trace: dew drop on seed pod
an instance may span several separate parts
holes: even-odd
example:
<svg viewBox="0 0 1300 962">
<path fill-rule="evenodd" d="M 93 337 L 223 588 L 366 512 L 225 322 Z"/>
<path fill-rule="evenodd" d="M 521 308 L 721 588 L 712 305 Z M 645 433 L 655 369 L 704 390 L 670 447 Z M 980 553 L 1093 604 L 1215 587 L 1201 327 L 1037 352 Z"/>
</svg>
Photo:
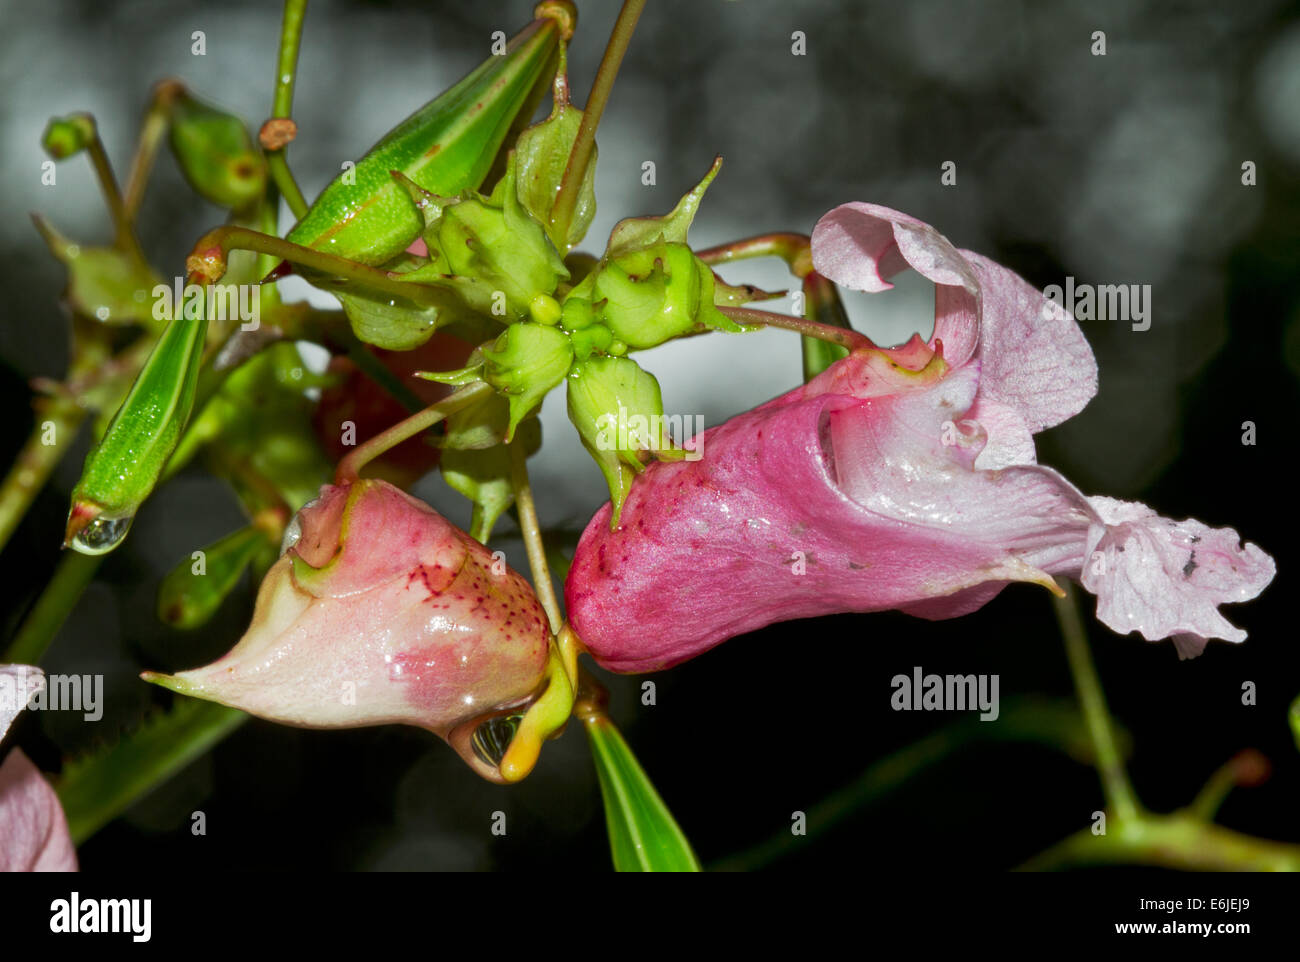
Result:
<svg viewBox="0 0 1300 962">
<path fill-rule="evenodd" d="M 88 524 L 72 538 L 70 545 L 74 550 L 86 555 L 99 555 L 111 551 L 126 537 L 134 517 L 134 515 L 118 518 L 98 517 Z"/>
<path fill-rule="evenodd" d="M 494 767 L 499 766 L 518 728 L 523 716 L 518 714 L 499 716 L 488 719 L 476 728 L 471 741 L 476 755 L 484 762 Z"/>
</svg>

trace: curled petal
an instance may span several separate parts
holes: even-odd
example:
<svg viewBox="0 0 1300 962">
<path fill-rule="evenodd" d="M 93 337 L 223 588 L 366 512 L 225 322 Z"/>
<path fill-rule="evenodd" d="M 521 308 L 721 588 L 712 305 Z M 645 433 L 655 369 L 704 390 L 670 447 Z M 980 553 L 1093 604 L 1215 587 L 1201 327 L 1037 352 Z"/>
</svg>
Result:
<svg viewBox="0 0 1300 962">
<path fill-rule="evenodd" d="M 852 203 L 836 207 L 818 222 L 812 236 L 813 263 L 819 272 L 847 287 L 872 292 L 889 289 L 888 279 L 909 266 L 935 283 L 936 318 L 931 347 L 941 341 L 946 362 L 956 368 L 977 357 L 984 367 L 978 394 L 1018 412 L 1031 434 L 1058 423 L 1080 411 L 1097 391 L 1097 370 L 1094 357 L 1076 321 L 1062 308 L 1011 271 L 973 252 L 958 249 L 930 226 L 898 211 L 872 204 Z"/>
</svg>

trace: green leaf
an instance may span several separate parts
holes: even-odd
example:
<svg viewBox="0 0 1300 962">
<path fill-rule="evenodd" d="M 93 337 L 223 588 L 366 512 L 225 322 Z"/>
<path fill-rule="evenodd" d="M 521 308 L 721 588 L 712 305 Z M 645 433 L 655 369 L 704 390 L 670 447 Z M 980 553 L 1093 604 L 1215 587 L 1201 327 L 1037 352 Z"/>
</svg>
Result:
<svg viewBox="0 0 1300 962">
<path fill-rule="evenodd" d="M 201 550 L 202 564 L 189 555 L 161 581 L 158 598 L 158 613 L 160 621 L 182 629 L 196 628 L 207 622 L 238 583 L 243 572 L 269 543 L 268 534 L 261 528 L 250 525 L 233 532 Z"/>
<path fill-rule="evenodd" d="M 134 731 L 123 736 L 117 743 L 68 762 L 55 785 L 74 843 L 80 844 L 159 784 L 183 769 L 240 725 L 248 716 L 237 710 L 198 699 L 179 698 L 171 710 L 148 718 Z"/>
<path fill-rule="evenodd" d="M 614 869 L 621 872 L 693 872 L 702 868 L 687 839 L 620 733 L 609 718 L 602 714 L 591 714 L 583 719 L 595 762 L 603 799 Z"/>
</svg>

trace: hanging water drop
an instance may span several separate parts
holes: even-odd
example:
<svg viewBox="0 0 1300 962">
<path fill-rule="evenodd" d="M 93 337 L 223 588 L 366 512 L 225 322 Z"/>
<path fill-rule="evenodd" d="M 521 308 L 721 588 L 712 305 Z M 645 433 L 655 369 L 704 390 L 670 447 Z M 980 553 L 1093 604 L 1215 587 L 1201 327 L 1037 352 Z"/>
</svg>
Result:
<svg viewBox="0 0 1300 962">
<path fill-rule="evenodd" d="M 74 535 L 69 544 L 74 550 L 86 555 L 98 555 L 107 553 L 117 547 L 125 539 L 134 517 L 109 518 L 100 516 L 91 521 Z"/>
<path fill-rule="evenodd" d="M 471 740 L 475 754 L 484 762 L 494 768 L 499 766 L 506 753 L 523 717 L 520 713 L 489 718 L 476 728 Z"/>
</svg>

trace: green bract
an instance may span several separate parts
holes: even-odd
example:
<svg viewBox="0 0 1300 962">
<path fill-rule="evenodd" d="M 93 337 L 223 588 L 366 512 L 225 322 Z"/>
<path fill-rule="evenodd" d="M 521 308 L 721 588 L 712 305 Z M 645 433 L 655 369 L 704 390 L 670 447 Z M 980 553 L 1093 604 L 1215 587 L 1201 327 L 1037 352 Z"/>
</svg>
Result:
<svg viewBox="0 0 1300 962">
<path fill-rule="evenodd" d="M 555 54 L 561 26 L 545 15 L 528 26 L 509 43 L 505 56 L 492 56 L 456 85 L 409 117 L 378 142 L 355 166 L 346 168 L 325 190 L 287 237 L 290 241 L 370 265 L 384 263 L 403 251 L 421 232 L 421 218 L 404 191 L 394 181 L 390 172 L 399 171 L 423 189 L 447 196 L 478 186 L 489 172 L 519 113 L 534 104 L 538 86 Z"/>
<path fill-rule="evenodd" d="M 512 441 L 517 425 L 537 408 L 546 394 L 563 380 L 573 361 L 573 350 L 568 337 L 556 328 L 534 323 L 517 323 L 509 326 L 493 345 L 483 348 L 485 380 L 508 398 L 510 415 L 506 435 L 507 442 Z"/>
<path fill-rule="evenodd" d="M 629 358 L 594 355 L 574 364 L 567 378 L 568 415 L 605 478 L 610 491 L 612 506 L 611 527 L 616 527 L 623 503 L 632 482 L 643 466 L 642 453 L 664 450 L 662 396 L 657 380 Z"/>
<path fill-rule="evenodd" d="M 181 170 L 194 191 L 214 204 L 234 210 L 245 210 L 258 202 L 265 190 L 267 173 L 264 159 L 241 119 L 202 102 L 181 89 L 171 101 L 171 148 Z"/>
</svg>

